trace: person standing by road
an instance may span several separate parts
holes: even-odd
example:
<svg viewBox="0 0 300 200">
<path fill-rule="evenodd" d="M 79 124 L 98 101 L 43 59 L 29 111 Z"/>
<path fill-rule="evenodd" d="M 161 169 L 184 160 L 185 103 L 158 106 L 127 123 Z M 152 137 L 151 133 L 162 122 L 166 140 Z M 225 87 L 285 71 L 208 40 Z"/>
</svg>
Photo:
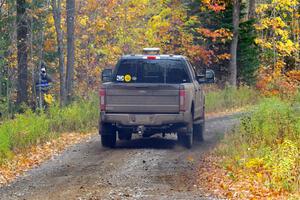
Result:
<svg viewBox="0 0 300 200">
<path fill-rule="evenodd" d="M 46 68 L 46 66 L 44 62 L 42 62 L 40 69 L 40 71 L 35 83 L 36 85 L 36 94 L 39 107 L 42 108 L 45 106 L 47 106 L 47 100 L 45 103 L 45 99 L 50 95 L 48 93 L 52 86 L 52 79 L 48 74 Z"/>
</svg>

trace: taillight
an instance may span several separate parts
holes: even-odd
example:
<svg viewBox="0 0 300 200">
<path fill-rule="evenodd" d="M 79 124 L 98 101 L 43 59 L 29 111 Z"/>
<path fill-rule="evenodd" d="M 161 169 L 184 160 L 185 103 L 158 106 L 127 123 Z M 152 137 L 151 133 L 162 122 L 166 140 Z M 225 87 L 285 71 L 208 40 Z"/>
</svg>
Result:
<svg viewBox="0 0 300 200">
<path fill-rule="evenodd" d="M 155 60 L 160 59 L 160 56 L 144 56 L 143 59 L 151 60 Z"/>
<path fill-rule="evenodd" d="M 158 58 L 155 56 L 148 56 L 147 59 L 150 60 L 156 60 Z"/>
<path fill-rule="evenodd" d="M 186 99 L 186 92 L 184 88 L 181 88 L 179 91 L 180 102 L 179 106 L 180 104 L 180 110 L 181 112 L 185 112 L 186 111 L 186 107 L 185 103 Z"/>
<path fill-rule="evenodd" d="M 101 111 L 105 111 L 106 109 L 106 101 L 105 103 L 106 92 L 104 88 L 101 88 L 99 92 L 100 100 L 100 109 Z"/>
</svg>

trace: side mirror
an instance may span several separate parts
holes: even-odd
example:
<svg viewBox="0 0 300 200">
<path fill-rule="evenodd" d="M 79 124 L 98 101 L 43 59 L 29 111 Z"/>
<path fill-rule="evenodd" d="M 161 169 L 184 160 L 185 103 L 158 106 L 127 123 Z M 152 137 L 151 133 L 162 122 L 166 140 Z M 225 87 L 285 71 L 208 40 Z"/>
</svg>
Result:
<svg viewBox="0 0 300 200">
<path fill-rule="evenodd" d="M 101 75 L 102 83 L 110 82 L 112 81 L 113 71 L 113 70 L 108 68 L 103 70 Z"/>
<path fill-rule="evenodd" d="M 210 84 L 215 83 L 215 74 L 213 70 L 206 70 L 205 75 L 198 75 L 197 77 L 197 81 L 201 84 Z"/>
<path fill-rule="evenodd" d="M 206 74 L 205 79 L 206 79 L 206 83 L 209 84 L 215 83 L 215 74 L 213 70 L 206 70 Z"/>
</svg>

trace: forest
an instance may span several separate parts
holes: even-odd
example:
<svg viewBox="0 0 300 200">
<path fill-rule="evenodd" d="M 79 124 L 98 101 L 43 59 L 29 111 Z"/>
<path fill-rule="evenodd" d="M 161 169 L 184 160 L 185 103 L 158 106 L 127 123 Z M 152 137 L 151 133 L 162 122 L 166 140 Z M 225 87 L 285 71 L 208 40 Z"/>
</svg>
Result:
<svg viewBox="0 0 300 200">
<path fill-rule="evenodd" d="M 101 84 L 101 73 L 103 69 L 114 67 L 121 55 L 142 53 L 143 47 L 159 47 L 162 54 L 186 55 L 197 69 L 212 69 L 216 74 L 216 84 L 205 88 L 207 95 L 206 100 L 208 113 L 226 112 L 246 108 L 248 114 L 240 118 L 241 124 L 223 138 L 214 151 L 213 156 L 205 159 L 218 164 L 213 173 L 207 168 L 209 178 L 217 171 L 226 175 L 220 178 L 224 181 L 206 182 L 207 187 L 223 191 L 218 195 L 231 199 L 250 199 L 273 198 L 284 199 L 288 196 L 295 199 L 299 198 L 300 178 L 300 109 L 300 0 L 65 0 L 0 0 L 0 185 L 9 181 L 1 179 L 1 166 L 9 162 L 23 149 L 42 144 L 67 132 L 86 132 L 97 126 L 98 108 L 98 91 Z M 36 83 L 43 68 L 52 79 L 52 85 L 48 92 L 42 95 Z M 3 171 L 2 177 L 16 176 L 10 173 L 6 176 Z M 228 185 L 238 189 L 233 191 Z M 233 196 L 235 191 L 239 196 Z"/>
<path fill-rule="evenodd" d="M 0 0 L 0 22 L 1 36 L 0 40 L 1 98 L 1 110 L 3 115 L 20 111 L 22 106 L 36 107 L 36 91 L 34 79 L 39 73 L 40 63 L 45 63 L 48 72 L 54 79 L 54 87 L 51 93 L 56 101 L 59 101 L 62 106 L 67 104 L 77 97 L 85 97 L 98 89 L 101 70 L 106 67 L 114 66 L 121 55 L 139 53 L 143 47 L 160 47 L 163 53 L 170 54 L 180 54 L 188 56 L 195 66 L 215 69 L 219 87 L 245 85 L 253 86 L 267 94 L 295 92 L 299 82 L 299 39 L 299 2 L 295 0 L 288 1 L 280 0 L 251 1 L 202 0 L 187 1 L 179 0 L 162 0 L 158 1 L 146 0 L 141 1 L 129 0 L 115 0 L 99 1 L 95 0 L 81 1 L 70 0 L 66 1 L 52 0 Z"/>
</svg>

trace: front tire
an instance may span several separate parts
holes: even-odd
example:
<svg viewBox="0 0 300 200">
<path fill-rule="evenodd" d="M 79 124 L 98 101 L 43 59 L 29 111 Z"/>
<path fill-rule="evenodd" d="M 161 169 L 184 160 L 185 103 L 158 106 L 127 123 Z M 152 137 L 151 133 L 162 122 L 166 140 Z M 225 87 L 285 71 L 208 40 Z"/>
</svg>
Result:
<svg viewBox="0 0 300 200">
<path fill-rule="evenodd" d="M 113 124 L 104 123 L 100 125 L 101 142 L 103 147 L 111 148 L 115 147 L 116 143 L 116 129 L 111 125 Z"/>
</svg>

